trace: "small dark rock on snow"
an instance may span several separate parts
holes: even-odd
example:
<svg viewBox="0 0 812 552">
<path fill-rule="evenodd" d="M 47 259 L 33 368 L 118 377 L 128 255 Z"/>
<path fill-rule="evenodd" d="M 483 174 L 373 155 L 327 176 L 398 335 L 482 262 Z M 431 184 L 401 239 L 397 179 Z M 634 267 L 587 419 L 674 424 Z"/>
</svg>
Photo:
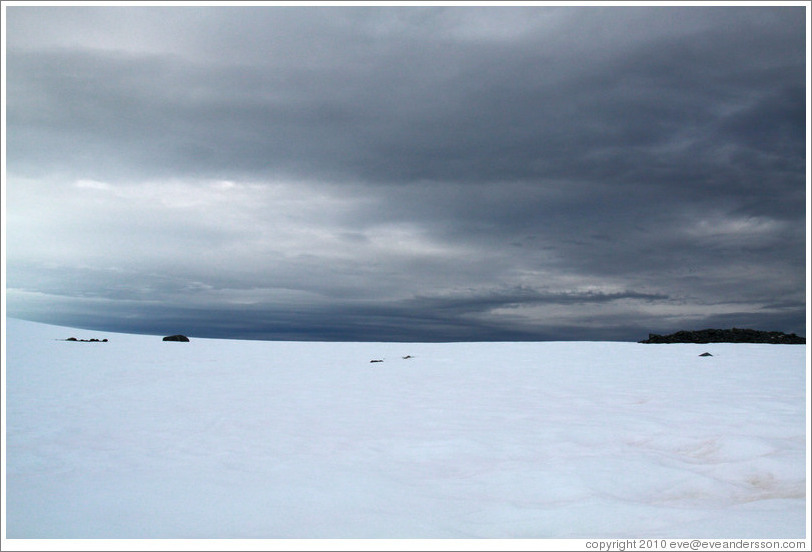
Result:
<svg viewBox="0 0 812 552">
<path fill-rule="evenodd" d="M 708 352 L 705 352 L 699 355 L 701 357 L 708 357 L 713 356 L 712 354 Z"/>
<path fill-rule="evenodd" d="M 171 335 L 173 336 L 168 336 L 163 338 L 163 341 L 187 342 L 190 342 L 189 338 L 183 335 Z"/>
</svg>

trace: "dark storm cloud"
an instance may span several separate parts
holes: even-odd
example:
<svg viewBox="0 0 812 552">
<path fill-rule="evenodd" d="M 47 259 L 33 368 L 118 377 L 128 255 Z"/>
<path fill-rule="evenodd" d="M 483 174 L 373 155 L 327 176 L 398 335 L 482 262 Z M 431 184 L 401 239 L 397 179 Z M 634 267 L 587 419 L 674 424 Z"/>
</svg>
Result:
<svg viewBox="0 0 812 552">
<path fill-rule="evenodd" d="M 588 338 L 630 339 L 709 320 L 782 323 L 787 331 L 804 332 L 805 76 L 804 7 L 496 7 L 8 8 L 7 69 L 9 212 L 9 303 L 19 315 L 44 318 L 60 304 L 61 320 L 147 331 L 196 324 L 201 335 L 340 339 L 483 339 Z"/>
<path fill-rule="evenodd" d="M 803 135 L 804 84 L 803 75 L 803 9 L 751 9 L 748 18 L 717 8 L 661 8 L 561 9 L 568 34 L 546 30 L 547 10 L 524 10 L 539 28 L 510 41 L 453 39 L 455 9 L 419 10 L 423 17 L 407 17 L 411 8 L 374 8 L 213 10 L 193 31 L 226 50 L 212 61 L 192 56 L 95 49 L 14 50 L 12 33 L 9 61 L 9 128 L 25 125 L 31 132 L 29 143 L 14 144 L 15 159 L 24 160 L 44 133 L 49 140 L 52 161 L 76 170 L 99 171 L 96 159 L 75 160 L 77 151 L 86 146 L 134 171 L 187 171 L 220 174 L 265 171 L 380 182 L 430 180 L 469 182 L 561 178 L 610 178 L 618 173 L 615 163 L 634 164 L 635 154 L 659 157 L 661 165 L 688 160 L 695 150 L 754 141 L 773 150 L 789 144 L 802 161 L 798 138 Z M 307 37 L 276 34 L 293 20 Z M 667 30 L 673 20 L 684 20 L 687 31 Z M 667 176 L 642 174 L 638 178 L 657 183 Z M 333 24 L 326 21 L 330 12 L 346 14 Z M 721 145 L 713 134 L 728 130 L 728 139 Z M 493 8 L 475 11 L 483 20 Z M 312 14 L 312 29 L 300 21 Z M 395 30 L 380 29 L 390 19 Z"/>
</svg>

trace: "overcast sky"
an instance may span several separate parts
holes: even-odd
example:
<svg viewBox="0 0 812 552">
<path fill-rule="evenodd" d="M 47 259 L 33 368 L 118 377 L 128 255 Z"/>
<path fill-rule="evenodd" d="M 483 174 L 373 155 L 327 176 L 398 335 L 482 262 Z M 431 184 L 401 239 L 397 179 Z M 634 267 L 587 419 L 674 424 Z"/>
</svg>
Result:
<svg viewBox="0 0 812 552">
<path fill-rule="evenodd" d="M 7 99 L 7 315 L 107 331 L 239 338 L 382 341 L 549 340 L 629 340 L 685 329 L 745 327 L 805 334 L 805 149 L 806 115 L 805 7 L 750 7 L 446 7 L 358 7 L 6 7 Z"/>
</svg>

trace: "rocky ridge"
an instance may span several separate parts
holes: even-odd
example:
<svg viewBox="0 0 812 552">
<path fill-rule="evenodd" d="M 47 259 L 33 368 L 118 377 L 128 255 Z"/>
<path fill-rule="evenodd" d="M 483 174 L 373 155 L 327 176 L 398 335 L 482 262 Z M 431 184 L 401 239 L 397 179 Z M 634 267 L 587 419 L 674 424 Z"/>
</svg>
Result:
<svg viewBox="0 0 812 552">
<path fill-rule="evenodd" d="M 701 344 L 712 343 L 758 343 L 781 344 L 806 344 L 805 338 L 792 333 L 787 335 L 783 332 L 733 328 L 731 329 L 707 329 L 696 331 L 679 331 L 675 333 L 666 335 L 650 334 L 648 339 L 640 341 L 639 343 L 659 344 L 678 343 L 697 343 Z"/>
</svg>

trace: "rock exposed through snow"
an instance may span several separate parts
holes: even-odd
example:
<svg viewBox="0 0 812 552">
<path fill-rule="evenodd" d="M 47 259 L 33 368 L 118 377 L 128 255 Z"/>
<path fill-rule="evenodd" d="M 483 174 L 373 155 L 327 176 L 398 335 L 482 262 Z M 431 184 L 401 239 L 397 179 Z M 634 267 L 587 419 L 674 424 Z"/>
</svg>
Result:
<svg viewBox="0 0 812 552">
<path fill-rule="evenodd" d="M 779 344 L 806 344 L 806 339 L 793 333 L 787 334 L 782 332 L 732 328 L 734 329 L 707 329 L 696 331 L 681 331 L 667 335 L 650 334 L 648 339 L 640 341 L 639 343 L 657 344 L 680 343 L 756 343 Z"/>
</svg>

